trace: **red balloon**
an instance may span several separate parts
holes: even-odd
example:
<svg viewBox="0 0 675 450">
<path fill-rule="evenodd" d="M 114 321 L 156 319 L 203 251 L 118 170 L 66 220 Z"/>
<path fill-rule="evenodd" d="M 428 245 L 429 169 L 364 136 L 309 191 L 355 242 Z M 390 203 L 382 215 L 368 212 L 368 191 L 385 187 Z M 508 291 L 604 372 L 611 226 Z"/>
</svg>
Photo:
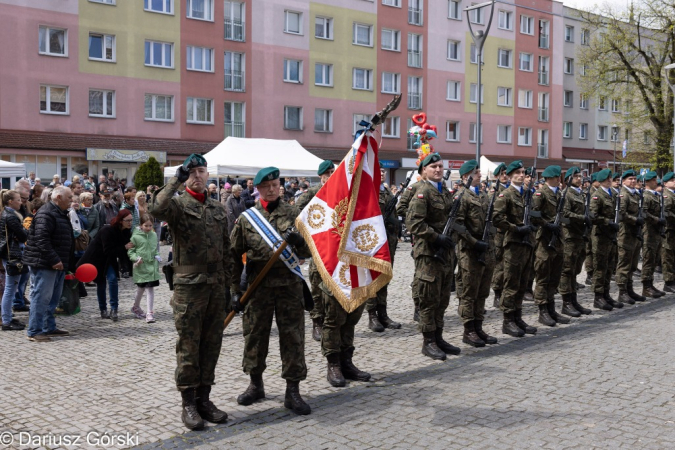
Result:
<svg viewBox="0 0 675 450">
<path fill-rule="evenodd" d="M 93 281 L 97 276 L 97 270 L 95 266 L 91 264 L 84 264 L 77 268 L 75 273 L 75 277 L 81 282 L 87 283 Z"/>
</svg>

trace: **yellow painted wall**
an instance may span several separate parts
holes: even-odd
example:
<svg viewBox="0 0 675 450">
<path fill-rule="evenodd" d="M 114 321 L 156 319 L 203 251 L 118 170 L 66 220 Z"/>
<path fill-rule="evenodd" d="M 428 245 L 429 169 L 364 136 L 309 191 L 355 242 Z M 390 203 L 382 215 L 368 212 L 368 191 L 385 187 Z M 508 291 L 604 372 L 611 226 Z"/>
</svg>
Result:
<svg viewBox="0 0 675 450">
<path fill-rule="evenodd" d="M 377 51 L 379 39 L 376 14 L 365 13 L 350 9 L 336 7 L 312 2 L 310 6 L 310 85 L 309 90 L 310 96 L 315 97 L 339 99 L 369 102 L 375 102 L 379 83 L 377 72 Z M 373 69 L 373 91 L 356 90 L 352 89 L 352 78 L 353 68 Z M 373 29 L 373 47 L 353 45 L 353 22 L 371 25 Z M 333 62 L 333 87 L 314 86 L 315 74 L 315 65 L 319 62 Z M 334 41 L 314 38 L 314 26 L 316 16 L 333 18 Z"/>
<path fill-rule="evenodd" d="M 515 41 L 506 39 L 495 38 L 491 36 L 486 41 L 483 50 L 482 82 L 484 91 L 484 101 L 482 108 L 482 113 L 509 116 L 513 116 L 517 100 L 517 92 L 515 92 L 515 74 L 518 69 L 518 56 L 515 51 Z M 464 40 L 465 44 L 465 81 L 464 86 L 465 112 L 476 112 L 476 103 L 469 103 L 471 83 L 477 83 L 477 64 L 471 64 L 471 45 L 473 41 L 469 32 L 467 32 Z M 497 106 L 498 87 L 512 87 L 512 107 Z M 498 49 L 510 49 L 512 53 L 512 69 L 498 67 Z"/>
<path fill-rule="evenodd" d="M 174 0 L 174 15 L 147 12 L 143 8 L 143 0 L 118 0 L 114 6 L 92 2 L 85 0 L 79 0 L 79 72 L 174 82 L 180 82 L 181 55 L 180 48 L 180 14 L 184 13 L 182 0 Z M 89 32 L 111 34 L 116 36 L 116 63 L 88 60 L 89 41 Z M 174 43 L 173 59 L 173 69 L 149 67 L 144 66 L 146 39 Z"/>
</svg>

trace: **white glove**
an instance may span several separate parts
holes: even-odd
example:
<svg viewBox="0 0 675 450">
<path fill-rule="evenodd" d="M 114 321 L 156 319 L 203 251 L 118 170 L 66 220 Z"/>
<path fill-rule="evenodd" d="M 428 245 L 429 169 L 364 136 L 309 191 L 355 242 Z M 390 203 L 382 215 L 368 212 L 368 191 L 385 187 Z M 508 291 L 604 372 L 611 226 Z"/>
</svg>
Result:
<svg viewBox="0 0 675 450">
<path fill-rule="evenodd" d="M 161 263 L 162 261 L 162 259 L 160 255 L 156 255 L 155 258 L 156 261 Z"/>
</svg>

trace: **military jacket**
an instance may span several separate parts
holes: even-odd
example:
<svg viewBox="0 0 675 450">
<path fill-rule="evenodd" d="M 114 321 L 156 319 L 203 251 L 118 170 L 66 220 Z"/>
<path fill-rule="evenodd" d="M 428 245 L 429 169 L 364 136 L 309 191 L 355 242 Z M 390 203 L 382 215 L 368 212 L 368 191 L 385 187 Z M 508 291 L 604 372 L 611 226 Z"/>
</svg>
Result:
<svg viewBox="0 0 675 450">
<path fill-rule="evenodd" d="M 619 238 L 637 236 L 638 230 L 636 223 L 639 210 L 639 194 L 637 189 L 633 195 L 625 186 L 622 186 L 620 193 L 620 198 L 621 204 L 620 206 L 621 222 L 619 233 Z"/>
<path fill-rule="evenodd" d="M 174 243 L 173 248 L 174 284 L 221 284 L 230 285 L 233 265 L 225 208 L 217 201 L 207 196 L 203 204 L 186 192 L 176 196 L 177 189 L 181 184 L 176 177 L 172 177 L 167 184 L 153 193 L 149 206 L 149 212 L 154 218 L 166 221 L 170 228 Z"/>
<path fill-rule="evenodd" d="M 390 201 L 394 200 L 394 196 L 388 188 L 381 188 L 379 192 L 379 205 L 381 213 L 383 216 L 385 226 L 387 234 L 387 239 L 390 241 L 398 241 L 398 236 L 400 229 L 400 222 L 395 211 L 388 217 L 384 217 L 385 210 Z"/>
<path fill-rule="evenodd" d="M 609 225 L 609 224 L 614 222 L 615 208 L 615 197 L 609 195 L 603 188 L 599 188 L 592 194 L 591 201 L 591 210 L 593 225 L 594 223 L 593 233 L 598 236 L 603 236 L 614 240 L 615 232 Z"/>
<path fill-rule="evenodd" d="M 455 224 L 461 229 L 463 227 L 465 231 L 457 233 L 458 237 L 466 243 L 470 249 L 477 241 L 482 240 L 483 236 L 489 203 L 489 198 L 487 194 L 480 191 L 477 195 L 474 190 L 463 187 L 455 194 L 453 199 L 457 199 L 459 195 L 463 192 Z M 490 245 L 492 240 L 488 239 Z"/>
<path fill-rule="evenodd" d="M 244 215 L 240 215 L 235 223 L 231 236 L 235 276 L 241 274 L 244 267 L 242 260 L 242 255 L 246 254 L 246 266 L 248 283 L 252 282 L 272 256 L 274 252 Z M 295 206 L 282 202 L 270 213 L 258 202 L 254 206 L 282 237 L 294 226 L 294 222 L 300 211 Z M 261 286 L 266 287 L 287 286 L 299 280 L 281 260 L 277 260 L 262 281 Z M 296 255 L 300 258 L 307 258 L 311 256 L 310 250 L 305 242 L 300 246 L 294 248 Z M 239 278 L 232 281 L 232 287 L 233 291 L 239 291 Z"/>
<path fill-rule="evenodd" d="M 563 224 L 563 235 L 564 239 L 574 239 L 578 240 L 582 239 L 586 228 L 585 223 L 585 194 L 582 192 L 577 192 L 576 188 L 570 186 L 568 187 L 564 205 L 563 206 L 563 217 L 569 220 L 569 223 Z"/>
<path fill-rule="evenodd" d="M 516 233 L 516 228 L 524 224 L 525 199 L 524 197 L 526 188 L 524 187 L 521 195 L 520 188 L 512 184 L 499 195 L 495 202 L 494 215 L 493 220 L 496 227 L 500 230 L 505 233 L 504 243 L 512 242 L 523 243 L 523 237 Z"/>
<path fill-rule="evenodd" d="M 321 189 L 322 185 L 316 185 L 309 188 L 306 192 L 299 196 L 295 204 L 299 211 L 302 211 L 307 205 L 316 195 L 320 189 Z"/>
<path fill-rule="evenodd" d="M 536 239 L 547 244 L 550 242 L 553 233 L 542 226 L 546 223 L 553 223 L 556 217 L 558 204 L 560 200 L 562 191 L 559 187 L 555 193 L 547 184 L 543 184 L 541 188 L 534 193 L 532 201 L 532 210 L 541 212 L 541 217 L 536 217 L 532 219 L 533 224 L 541 226 L 536 233 Z M 561 246 L 561 239 L 556 239 L 556 245 Z"/>
<path fill-rule="evenodd" d="M 653 239 L 659 237 L 659 227 L 658 223 L 660 216 L 660 194 L 645 188 L 644 194 L 643 207 L 643 213 L 645 221 L 644 231 L 644 238 Z"/>
<path fill-rule="evenodd" d="M 396 209 L 396 212 L 399 217 L 406 217 L 407 215 L 409 205 L 418 188 L 425 182 L 423 181 L 417 181 L 407 187 L 401 195 Z"/>
<path fill-rule="evenodd" d="M 664 205 L 665 216 L 667 221 L 667 230 L 670 232 L 675 232 L 675 193 L 669 189 L 665 188 L 663 191 Z"/>
<path fill-rule="evenodd" d="M 424 181 L 417 189 L 411 200 L 406 220 L 407 227 L 414 237 L 413 257 L 426 256 L 434 256 L 439 247 L 434 242 L 443 231 L 452 207 L 452 195 L 445 187 L 441 192 L 430 182 Z"/>
</svg>

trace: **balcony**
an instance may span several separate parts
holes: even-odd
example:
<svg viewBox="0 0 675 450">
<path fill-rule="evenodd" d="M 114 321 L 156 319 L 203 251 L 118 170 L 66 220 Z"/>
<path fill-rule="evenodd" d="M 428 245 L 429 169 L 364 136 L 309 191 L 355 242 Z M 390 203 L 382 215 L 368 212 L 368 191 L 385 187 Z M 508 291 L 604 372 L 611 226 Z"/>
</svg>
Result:
<svg viewBox="0 0 675 450">
<path fill-rule="evenodd" d="M 549 35 L 547 34 L 540 34 L 539 39 L 539 48 L 544 49 L 548 49 L 549 47 Z"/>
<path fill-rule="evenodd" d="M 421 9 L 420 9 L 409 7 L 408 16 L 408 23 L 414 25 L 422 26 L 423 24 L 423 13 Z"/>
<path fill-rule="evenodd" d="M 224 126 L 225 132 L 225 137 L 236 137 L 245 138 L 245 122 L 225 122 Z"/>
<path fill-rule="evenodd" d="M 409 92 L 408 95 L 408 100 L 407 105 L 408 109 L 415 110 L 421 110 L 422 108 L 422 95 L 421 93 L 413 92 Z"/>
<path fill-rule="evenodd" d="M 422 51 L 410 50 L 408 50 L 408 67 L 418 68 L 422 68 Z"/>
<path fill-rule="evenodd" d="M 245 41 L 245 22 L 241 20 L 237 19 L 225 18 L 224 25 L 225 30 L 224 33 L 224 39 L 229 40 L 243 42 Z"/>
<path fill-rule="evenodd" d="M 224 81 L 224 90 L 228 91 L 241 92 L 245 92 L 245 75 L 244 71 L 229 70 L 225 70 Z"/>
<path fill-rule="evenodd" d="M 542 143 L 538 144 L 538 150 L 537 157 L 540 158 L 548 158 L 548 145 L 547 143 L 541 144 Z"/>
<path fill-rule="evenodd" d="M 549 109 L 547 108 L 539 108 L 538 111 L 538 121 L 543 122 L 549 122 Z"/>
<path fill-rule="evenodd" d="M 540 69 L 538 73 L 538 84 L 541 85 L 549 85 L 549 72 L 546 70 L 542 70 Z"/>
</svg>

